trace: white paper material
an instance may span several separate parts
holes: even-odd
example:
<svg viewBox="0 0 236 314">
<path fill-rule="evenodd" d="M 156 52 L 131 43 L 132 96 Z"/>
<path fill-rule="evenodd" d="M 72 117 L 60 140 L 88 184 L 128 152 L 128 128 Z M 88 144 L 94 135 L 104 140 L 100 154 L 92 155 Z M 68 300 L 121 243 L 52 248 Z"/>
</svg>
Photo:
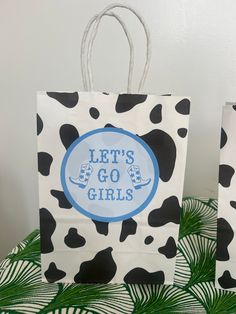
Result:
<svg viewBox="0 0 236 314">
<path fill-rule="evenodd" d="M 38 143 L 39 165 L 39 191 L 40 207 L 42 260 L 42 279 L 47 282 L 118 283 L 127 282 L 132 283 L 173 283 L 176 251 L 186 158 L 190 100 L 183 97 L 147 95 L 120 95 L 95 92 L 59 92 L 53 93 L 39 92 L 38 97 Z M 123 143 L 123 133 L 112 141 L 104 136 L 102 143 L 117 149 L 120 163 L 125 160 L 124 169 L 111 158 L 110 150 L 102 157 L 97 155 L 100 142 L 99 137 L 94 142 L 93 152 L 89 143 L 90 137 L 85 134 L 107 127 L 112 131 L 121 129 L 134 135 Z M 120 208 L 120 215 L 129 215 L 135 203 L 139 209 L 134 215 L 124 221 L 96 222 L 83 213 L 84 208 L 97 216 L 110 206 L 112 211 L 106 211 L 106 215 L 117 217 Z M 116 191 L 114 205 L 107 206 L 106 199 L 97 203 L 99 188 L 105 190 L 104 174 L 107 174 L 112 186 Z M 154 183 L 156 176 L 152 176 L 152 160 L 155 169 L 155 162 L 158 162 L 159 174 L 157 188 Z M 78 162 L 77 177 L 70 168 L 74 157 Z M 151 195 L 144 209 L 140 210 L 145 195 Z M 95 162 L 102 158 L 104 164 L 99 168 Z M 127 185 L 124 195 L 124 188 L 118 197 L 118 188 Z M 90 151 L 90 159 L 82 156 L 86 150 Z M 132 206 L 128 207 L 129 193 L 132 194 Z M 88 207 L 84 198 L 85 191 L 88 196 Z M 145 145 L 149 147 L 143 153 L 139 153 Z M 84 145 L 77 155 L 76 149 L 82 144 Z M 110 177 L 113 165 L 117 167 Z M 95 207 L 90 206 L 94 196 Z M 76 188 L 78 188 L 78 198 L 76 201 Z M 122 198 L 126 194 L 126 203 Z M 153 153 L 155 161 L 150 157 Z M 119 146 L 125 143 L 125 147 Z M 152 150 L 149 155 L 148 149 Z M 104 171 L 110 170 L 109 174 Z"/>
<path fill-rule="evenodd" d="M 236 177 L 235 173 L 236 165 L 236 103 L 228 103 L 223 107 L 221 139 L 220 161 L 219 174 L 218 218 L 217 238 L 216 275 L 215 283 L 217 288 L 224 289 L 232 291 L 236 291 L 236 239 L 234 235 L 236 228 Z"/>
</svg>

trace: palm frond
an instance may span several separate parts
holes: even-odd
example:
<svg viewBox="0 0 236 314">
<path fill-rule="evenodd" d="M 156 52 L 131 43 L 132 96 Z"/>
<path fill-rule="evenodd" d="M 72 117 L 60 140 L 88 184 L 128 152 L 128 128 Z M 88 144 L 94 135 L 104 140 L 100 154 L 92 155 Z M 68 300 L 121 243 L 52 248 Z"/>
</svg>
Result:
<svg viewBox="0 0 236 314">
<path fill-rule="evenodd" d="M 6 260 L 9 259 L 13 262 L 19 260 L 24 260 L 32 262 L 38 265 L 40 265 L 40 237 L 39 232 L 40 231 L 36 230 L 35 231 L 31 233 L 28 237 L 19 243 L 8 255 L 6 259 Z"/>
<path fill-rule="evenodd" d="M 154 285 L 127 285 L 134 304 L 134 314 L 154 314 L 158 313 L 165 314 L 175 313 L 175 314 L 179 313 L 183 314 L 184 313 L 206 313 L 200 302 L 196 299 L 189 293 L 179 288 L 174 286 Z"/>
<path fill-rule="evenodd" d="M 182 279 L 181 276 L 188 276 L 190 268 L 190 276 L 188 281 L 185 287 L 189 287 L 193 285 L 201 282 L 205 282 L 214 280 L 215 272 L 215 260 L 216 242 L 212 240 L 193 234 L 194 235 L 189 235 L 179 241 L 178 250 L 183 256 L 186 260 L 188 267 L 183 263 L 177 265 L 178 272 L 176 274 L 176 281 L 180 283 Z"/>
<path fill-rule="evenodd" d="M 124 314 L 128 314 L 132 313 L 133 307 L 132 301 L 126 288 L 125 285 L 109 284 L 111 285 L 104 285 L 78 284 L 58 284 L 59 288 L 59 292 L 49 305 L 44 309 L 44 313 L 49 313 L 56 309 L 64 310 L 63 311 L 72 307 L 78 310 L 79 309 L 85 311 L 91 311 L 92 313 L 105 314 L 107 313 L 107 309 L 109 309 L 109 314 L 117 313 Z"/>
<path fill-rule="evenodd" d="M 40 267 L 31 262 L 21 260 L 10 263 L 6 269 L 0 273 L 0 307 L 1 313 L 5 311 L 8 312 L 14 313 L 14 310 L 17 313 L 37 313 L 47 305 L 56 295 L 58 291 L 58 287 L 56 284 L 52 285 L 49 285 L 41 283 L 41 278 Z"/>
<path fill-rule="evenodd" d="M 70 307 L 66 308 L 60 308 L 53 310 L 49 312 L 46 312 L 49 314 L 96 314 L 97 312 L 87 310 L 73 307 Z M 44 310 L 39 313 L 41 314 L 42 312 L 42 314 L 46 313 Z"/>
<path fill-rule="evenodd" d="M 190 234 L 196 234 L 201 235 L 213 240 L 216 238 L 216 224 L 217 214 L 215 209 L 207 203 L 198 199 L 188 198 L 183 203 L 181 214 L 181 221 L 179 234 L 179 238 L 181 239 L 186 236 Z"/>
<path fill-rule="evenodd" d="M 177 254 L 176 258 L 175 271 L 174 280 L 174 284 L 179 287 L 183 287 L 187 285 L 188 281 L 190 280 L 191 274 L 191 270 L 189 264 L 186 259 L 182 253 L 183 252 L 178 251 Z"/>
<path fill-rule="evenodd" d="M 226 291 L 220 289 L 216 289 L 213 282 L 205 282 L 192 286 L 189 290 L 200 300 L 204 303 L 204 306 L 208 314 L 235 314 L 236 312 L 236 294 L 232 292 Z"/>
<path fill-rule="evenodd" d="M 1 262 L 0 263 L 0 275 L 1 273 L 2 272 L 7 268 L 10 263 L 10 260 L 9 259 L 5 259 Z"/>
</svg>

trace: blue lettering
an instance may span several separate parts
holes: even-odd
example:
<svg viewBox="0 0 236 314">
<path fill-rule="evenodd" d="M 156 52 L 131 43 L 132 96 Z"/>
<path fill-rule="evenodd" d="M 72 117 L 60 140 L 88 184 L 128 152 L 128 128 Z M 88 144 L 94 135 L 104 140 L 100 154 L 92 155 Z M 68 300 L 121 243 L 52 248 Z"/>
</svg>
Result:
<svg viewBox="0 0 236 314">
<path fill-rule="evenodd" d="M 88 191 L 88 198 L 89 200 L 112 201 L 125 201 L 123 200 L 129 201 L 133 200 L 133 190 L 131 189 L 127 189 L 126 192 L 126 196 L 123 195 L 123 190 L 120 188 L 115 189 L 109 188 L 99 188 L 97 193 L 95 188 L 90 188 Z"/>
<path fill-rule="evenodd" d="M 120 178 L 120 174 L 118 170 L 117 169 L 113 169 L 110 174 L 110 178 L 112 182 L 118 182 Z"/>
<path fill-rule="evenodd" d="M 126 153 L 127 159 L 126 160 L 126 164 L 133 164 L 134 162 L 134 151 L 130 150 L 129 149 Z"/>
<path fill-rule="evenodd" d="M 109 152 L 109 150 L 107 149 L 101 149 L 99 150 L 100 152 L 100 163 L 109 163 L 109 160 L 107 156 Z"/>
<path fill-rule="evenodd" d="M 104 190 L 106 190 L 106 199 L 104 200 L 110 200 L 114 201 L 115 199 L 114 194 L 114 190 L 110 188 Z"/>
<path fill-rule="evenodd" d="M 89 200 L 95 200 L 97 195 L 96 196 L 95 189 L 94 188 L 90 188 L 88 191 L 88 196 Z"/>
<path fill-rule="evenodd" d="M 114 149 L 110 150 L 110 154 L 114 156 L 113 157 L 112 163 L 116 163 L 117 164 L 118 163 L 117 158 L 118 155 L 120 155 L 120 150 L 116 149 L 112 150 Z"/>
<path fill-rule="evenodd" d="M 98 180 L 101 182 L 107 182 L 107 180 L 108 176 L 104 174 L 106 174 L 106 169 L 102 168 L 98 171 L 98 175 L 96 176 L 98 176 Z"/>
<path fill-rule="evenodd" d="M 90 158 L 89 163 L 98 163 L 98 157 L 95 161 L 94 159 L 94 155 L 95 149 L 89 149 L 90 154 Z"/>
<path fill-rule="evenodd" d="M 104 200 L 103 197 L 103 191 L 104 189 L 103 188 L 99 188 L 99 196 L 98 200 Z"/>
<path fill-rule="evenodd" d="M 132 189 L 127 189 L 126 192 L 126 199 L 127 201 L 131 201 L 133 198 L 133 193 L 132 195 L 133 191 Z"/>
<path fill-rule="evenodd" d="M 118 197 L 117 195 L 117 200 L 122 201 L 125 199 L 124 196 L 120 196 L 122 195 L 122 189 L 118 188 L 117 187 Z"/>
</svg>

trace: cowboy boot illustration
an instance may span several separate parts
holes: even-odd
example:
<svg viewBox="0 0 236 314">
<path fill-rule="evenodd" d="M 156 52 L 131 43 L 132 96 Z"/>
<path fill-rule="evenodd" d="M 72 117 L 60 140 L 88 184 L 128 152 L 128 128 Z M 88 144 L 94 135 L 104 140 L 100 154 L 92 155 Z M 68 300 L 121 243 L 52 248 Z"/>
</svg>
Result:
<svg viewBox="0 0 236 314">
<path fill-rule="evenodd" d="M 151 178 L 147 179 L 143 179 L 141 176 L 140 169 L 140 167 L 136 165 L 133 165 L 129 167 L 127 171 L 132 181 L 132 183 L 134 187 L 136 190 L 142 188 L 143 186 L 147 186 L 151 181 Z"/>
<path fill-rule="evenodd" d="M 84 163 L 86 164 L 81 164 L 80 168 L 80 172 L 78 177 L 77 178 L 69 177 L 69 180 L 74 184 L 78 185 L 78 187 L 84 189 L 86 187 L 90 177 L 93 171 L 93 170 L 92 166 L 88 163 Z"/>
</svg>

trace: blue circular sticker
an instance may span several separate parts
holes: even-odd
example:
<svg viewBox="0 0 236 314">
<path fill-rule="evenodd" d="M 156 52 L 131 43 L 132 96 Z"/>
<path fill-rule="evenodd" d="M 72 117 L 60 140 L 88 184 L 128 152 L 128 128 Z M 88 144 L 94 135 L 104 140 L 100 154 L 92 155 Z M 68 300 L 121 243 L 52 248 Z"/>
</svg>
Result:
<svg viewBox="0 0 236 314">
<path fill-rule="evenodd" d="M 91 131 L 83 135 L 72 143 L 64 156 L 61 168 L 61 181 L 64 192 L 67 198 L 74 208 L 88 217 L 98 221 L 108 222 L 121 221 L 130 218 L 145 209 L 152 199 L 156 192 L 159 180 L 159 169 L 157 159 L 148 145 L 139 137 L 125 130 L 116 128 L 104 128 Z"/>
</svg>

